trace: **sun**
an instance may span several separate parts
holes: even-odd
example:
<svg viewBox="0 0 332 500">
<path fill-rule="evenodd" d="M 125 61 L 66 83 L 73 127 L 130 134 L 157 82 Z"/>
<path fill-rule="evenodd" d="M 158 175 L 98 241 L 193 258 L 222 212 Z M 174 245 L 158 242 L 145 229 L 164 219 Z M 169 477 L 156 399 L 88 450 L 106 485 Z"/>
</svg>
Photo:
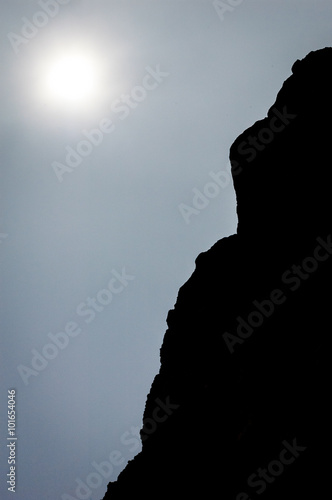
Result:
<svg viewBox="0 0 332 500">
<path fill-rule="evenodd" d="M 45 78 L 46 89 L 49 94 L 49 97 L 59 103 L 70 104 L 83 104 L 93 98 L 98 86 L 98 74 L 96 66 L 90 58 L 78 53 L 62 55 L 51 64 Z"/>
<path fill-rule="evenodd" d="M 73 49 L 62 48 L 62 50 L 47 54 L 39 66 L 38 75 L 38 87 L 37 94 L 39 99 L 50 110 L 55 108 L 58 112 L 87 111 L 95 108 L 101 101 L 105 95 L 109 93 L 108 76 L 110 72 L 110 64 L 101 58 L 97 52 L 81 47 Z"/>
<path fill-rule="evenodd" d="M 115 40 L 109 45 L 95 39 L 84 38 L 77 36 L 60 40 L 48 39 L 32 53 L 29 59 L 24 62 L 24 70 L 26 77 L 22 95 L 27 97 L 29 105 L 33 107 L 35 117 L 50 120 L 49 123 L 57 127 L 63 122 L 69 127 L 75 123 L 92 120 L 97 116 L 102 116 L 115 99 L 123 93 L 123 89 L 128 87 L 128 82 L 123 70 L 127 52 L 125 48 Z"/>
<path fill-rule="evenodd" d="M 54 105 L 74 107 L 81 106 L 90 106 L 96 98 L 98 93 L 98 87 L 100 84 L 100 69 L 95 58 L 88 54 L 76 50 L 71 52 L 59 54 L 48 63 L 43 76 L 43 82 L 44 94 L 49 102 Z"/>
</svg>

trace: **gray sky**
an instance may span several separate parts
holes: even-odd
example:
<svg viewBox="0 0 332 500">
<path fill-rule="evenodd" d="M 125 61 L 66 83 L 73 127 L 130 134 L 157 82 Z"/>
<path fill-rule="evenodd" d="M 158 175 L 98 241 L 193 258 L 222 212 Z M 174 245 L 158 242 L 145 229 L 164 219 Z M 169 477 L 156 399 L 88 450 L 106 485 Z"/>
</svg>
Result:
<svg viewBox="0 0 332 500">
<path fill-rule="evenodd" d="M 114 480 L 127 461 L 139 451 L 136 433 L 140 426 L 147 393 L 159 366 L 159 351 L 165 330 L 167 313 L 176 301 L 177 291 L 193 271 L 195 257 L 219 239 L 236 232 L 235 197 L 228 173 L 228 149 L 235 138 L 255 121 L 264 117 L 296 59 L 303 58 L 307 53 L 332 44 L 332 3 L 328 0 L 225 0 L 227 11 L 210 0 L 71 0 L 33 1 L 13 0 L 1 3 L 1 176 L 0 199 L 1 317 L 1 414 L 6 415 L 8 389 L 16 389 L 17 434 L 16 455 L 16 500 L 46 500 L 101 499 L 110 480 Z M 61 59 L 74 55 L 86 58 L 87 73 L 76 71 L 76 85 L 73 95 L 50 90 L 46 80 Z M 12 498 L 6 483 L 8 471 L 7 420 L 1 419 L 0 498 Z M 80 101 L 80 89 L 94 74 L 96 78 Z"/>
</svg>

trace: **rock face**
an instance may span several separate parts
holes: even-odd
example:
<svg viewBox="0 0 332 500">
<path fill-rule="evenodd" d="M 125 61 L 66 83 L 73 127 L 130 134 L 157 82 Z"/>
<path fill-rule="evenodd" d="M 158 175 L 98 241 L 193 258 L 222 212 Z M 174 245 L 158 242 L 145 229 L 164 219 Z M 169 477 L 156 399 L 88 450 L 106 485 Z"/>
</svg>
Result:
<svg viewBox="0 0 332 500">
<path fill-rule="evenodd" d="M 330 393 L 329 340 L 331 333 L 332 222 L 332 199 L 330 186 L 332 114 L 331 81 L 332 47 L 311 53 L 293 65 L 291 77 L 285 81 L 266 117 L 241 134 L 231 147 L 230 157 L 237 200 L 238 234 L 220 240 L 211 249 L 197 256 L 195 272 L 179 291 L 176 303 L 167 318 L 168 326 L 161 349 L 161 365 L 146 401 L 141 434 L 143 449 L 127 466 L 116 482 L 109 483 L 104 500 L 139 498 L 152 499 L 183 499 L 195 494 L 210 498 L 242 500 L 259 498 L 270 499 L 319 498 L 324 498 L 329 489 Z"/>
</svg>

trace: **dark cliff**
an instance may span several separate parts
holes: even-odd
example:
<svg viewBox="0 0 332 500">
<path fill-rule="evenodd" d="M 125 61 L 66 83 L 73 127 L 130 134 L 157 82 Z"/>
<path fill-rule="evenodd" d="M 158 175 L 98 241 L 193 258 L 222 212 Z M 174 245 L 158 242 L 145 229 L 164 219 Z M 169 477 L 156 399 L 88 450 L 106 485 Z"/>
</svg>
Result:
<svg viewBox="0 0 332 500">
<path fill-rule="evenodd" d="M 147 398 L 141 433 L 143 449 L 127 466 L 116 482 L 110 483 L 104 500 L 128 499 L 140 496 L 147 499 L 182 498 L 194 494 L 235 500 L 300 498 L 304 495 L 321 499 L 329 490 L 329 441 L 331 414 L 329 402 L 329 339 L 331 334 L 332 202 L 330 177 L 332 117 L 331 77 L 332 48 L 311 53 L 293 65 L 291 77 L 285 81 L 266 117 L 241 134 L 231 147 L 230 154 L 234 186 L 237 198 L 238 233 L 218 241 L 211 249 L 197 256 L 195 272 L 179 291 L 176 303 L 167 318 L 168 326 L 161 349 L 161 365 Z"/>
</svg>

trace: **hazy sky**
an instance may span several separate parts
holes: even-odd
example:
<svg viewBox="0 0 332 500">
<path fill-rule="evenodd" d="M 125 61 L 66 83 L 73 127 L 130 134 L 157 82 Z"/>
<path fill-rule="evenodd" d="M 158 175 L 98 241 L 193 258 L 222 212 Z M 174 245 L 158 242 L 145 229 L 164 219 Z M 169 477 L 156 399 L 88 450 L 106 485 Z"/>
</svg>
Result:
<svg viewBox="0 0 332 500">
<path fill-rule="evenodd" d="M 137 434 L 150 385 L 159 368 L 159 352 L 166 326 L 167 311 L 175 304 L 178 289 L 192 273 L 196 256 L 221 238 L 236 232 L 235 196 L 228 172 L 229 145 L 244 129 L 265 116 L 284 80 L 290 75 L 292 64 L 312 50 L 332 45 L 332 5 L 331 0 L 224 0 L 227 8 L 210 0 L 13 0 L 1 2 L 1 186 L 0 190 L 1 326 L 1 442 L 0 497 L 13 498 L 7 487 L 8 460 L 6 411 L 8 389 L 16 389 L 17 435 L 16 448 L 16 500 L 97 500 L 104 495 L 108 481 L 115 479 L 125 463 L 139 451 Z"/>
</svg>

